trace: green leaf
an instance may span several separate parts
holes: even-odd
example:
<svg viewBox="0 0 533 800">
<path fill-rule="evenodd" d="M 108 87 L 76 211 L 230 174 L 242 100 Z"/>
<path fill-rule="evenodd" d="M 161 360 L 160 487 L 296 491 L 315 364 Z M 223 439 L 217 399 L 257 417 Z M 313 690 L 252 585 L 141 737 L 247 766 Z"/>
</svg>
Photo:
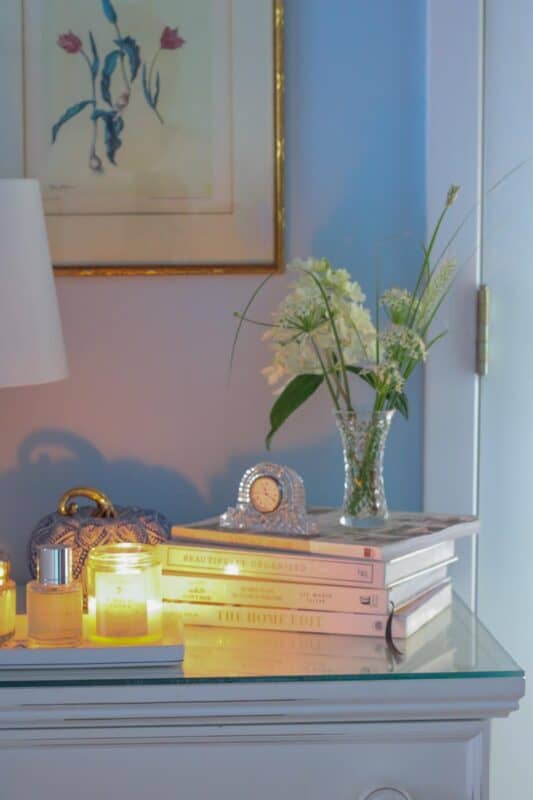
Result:
<svg viewBox="0 0 533 800">
<path fill-rule="evenodd" d="M 390 409 L 398 410 L 407 420 L 409 415 L 408 400 L 406 394 L 403 392 L 389 392 L 385 395 L 387 402 L 387 404 Z M 351 372 L 357 375 L 374 389 L 376 389 L 375 380 L 375 375 L 371 372 L 366 372 L 364 368 L 350 365 L 346 365 L 346 369 Z"/>
<path fill-rule="evenodd" d="M 271 440 L 276 432 L 293 412 L 300 406 L 317 390 L 324 380 L 324 376 L 317 374 L 302 374 L 293 379 L 286 387 L 274 404 L 271 410 L 270 417 L 271 428 L 266 439 L 266 448 L 270 449 Z"/>
<path fill-rule="evenodd" d="M 426 350 L 428 350 L 441 339 L 446 335 L 448 331 L 446 330 L 440 333 L 440 334 L 436 336 L 430 341 L 426 344 Z"/>
<path fill-rule="evenodd" d="M 370 386 L 374 389 L 376 389 L 375 375 L 370 371 L 365 370 L 364 368 L 350 365 L 346 365 L 346 370 L 355 374 L 359 377 Z"/>
<path fill-rule="evenodd" d="M 111 79 L 116 67 L 121 54 L 121 50 L 115 50 L 106 55 L 102 72 L 101 83 L 101 91 L 103 99 L 111 106 L 113 105 L 110 89 Z"/>
<path fill-rule="evenodd" d="M 140 48 L 136 41 L 131 36 L 127 36 L 114 41 L 119 46 L 121 50 L 127 57 L 129 61 L 131 81 L 134 82 L 137 76 L 138 71 L 141 65 Z"/>
<path fill-rule="evenodd" d="M 117 14 L 111 0 L 102 0 L 102 5 L 103 11 L 106 17 L 110 23 L 115 24 L 117 23 Z"/>
<path fill-rule="evenodd" d="M 95 40 L 93 36 L 92 32 L 89 32 L 89 36 L 92 54 L 91 73 L 93 80 L 95 80 L 98 74 L 100 65 L 100 61 Z"/>
<path fill-rule="evenodd" d="M 160 92 L 160 75 L 159 70 L 156 75 L 155 86 L 155 91 L 153 100 L 154 108 L 157 108 Z"/>
<path fill-rule="evenodd" d="M 404 392 L 399 393 L 392 393 L 388 395 L 388 403 L 391 409 L 398 410 L 407 420 L 409 417 L 408 398 Z"/>
<path fill-rule="evenodd" d="M 114 111 L 105 111 L 98 109 L 93 112 L 92 118 L 94 121 L 101 119 L 104 125 L 106 150 L 109 161 L 116 166 L 115 156 L 122 143 L 120 136 L 125 124 L 123 118 Z"/>
<path fill-rule="evenodd" d="M 57 138 L 59 131 L 63 125 L 71 119 L 76 116 L 88 106 L 94 104 L 94 100 L 85 100 L 87 101 L 82 101 L 70 107 L 52 127 L 52 144 L 54 144 Z"/>
</svg>

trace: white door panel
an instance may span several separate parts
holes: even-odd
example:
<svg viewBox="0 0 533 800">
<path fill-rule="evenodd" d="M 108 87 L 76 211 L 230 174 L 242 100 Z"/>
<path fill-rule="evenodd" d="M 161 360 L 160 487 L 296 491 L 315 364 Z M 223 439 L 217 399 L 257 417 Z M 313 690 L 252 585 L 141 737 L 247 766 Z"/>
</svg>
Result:
<svg viewBox="0 0 533 800">
<path fill-rule="evenodd" d="M 430 0 L 430 7 L 438 8 L 458 34 L 454 37 L 448 29 L 449 58 L 470 71 L 463 83 L 458 80 L 430 58 L 430 110 L 448 104 L 449 109 L 467 107 L 471 98 L 474 66 L 463 53 L 465 26 L 475 38 L 473 9 L 481 7 L 478 32 L 484 34 L 482 84 L 477 120 L 449 117 L 449 124 L 471 127 L 470 135 L 465 129 L 465 153 L 471 153 L 473 130 L 478 132 L 477 151 L 472 160 L 480 166 L 481 212 L 477 234 L 482 238 L 480 268 L 470 263 L 457 285 L 452 307 L 456 309 L 472 304 L 476 283 L 483 282 L 490 287 L 489 375 L 480 381 L 479 418 L 476 406 L 476 376 L 461 357 L 460 348 L 472 355 L 475 339 L 472 321 L 456 316 L 449 321 L 456 326 L 427 369 L 426 416 L 426 504 L 451 511 L 470 495 L 474 507 L 478 480 L 478 507 L 482 522 L 477 557 L 477 613 L 528 672 L 533 669 L 533 637 L 531 633 L 533 540 L 528 519 L 533 482 L 533 337 L 531 333 L 533 285 L 533 156 L 533 0 L 468 0 L 449 4 Z M 496 722 L 493 726 L 491 799 L 498 800 L 532 796 L 533 762 L 529 751 L 533 726 L 533 697 L 527 693 L 519 713 L 509 720 Z M 448 134 L 437 114 L 428 117 L 428 203 L 440 187 L 431 172 L 430 163 L 436 157 L 441 172 L 448 172 L 450 180 L 463 181 L 454 171 L 458 155 L 448 152 Z M 429 46 L 445 48 L 443 31 L 429 17 Z M 523 160 L 528 162 L 488 195 L 487 190 Z M 431 81 L 432 69 L 441 68 L 439 80 Z M 479 430 L 479 464 L 476 460 L 475 439 Z"/>
<path fill-rule="evenodd" d="M 481 383 L 479 500 L 483 531 L 479 551 L 478 603 L 480 616 L 488 622 L 493 632 L 528 672 L 533 669 L 533 638 L 529 630 L 533 601 L 532 571 L 533 549 L 530 518 L 533 495 L 533 338 L 531 334 L 533 285 L 533 162 L 525 165 L 485 200 L 484 227 L 483 279 L 490 287 L 492 295 L 489 374 Z M 533 3 L 529 0 L 486 0 L 486 18 L 484 132 L 484 163 L 485 183 L 492 184 L 516 164 L 533 156 L 533 54 L 530 43 L 533 30 Z M 506 724 L 496 723 L 493 732 L 493 798 L 530 796 L 533 777 L 530 749 L 533 720 L 533 697 L 526 694 L 520 713 Z"/>
</svg>

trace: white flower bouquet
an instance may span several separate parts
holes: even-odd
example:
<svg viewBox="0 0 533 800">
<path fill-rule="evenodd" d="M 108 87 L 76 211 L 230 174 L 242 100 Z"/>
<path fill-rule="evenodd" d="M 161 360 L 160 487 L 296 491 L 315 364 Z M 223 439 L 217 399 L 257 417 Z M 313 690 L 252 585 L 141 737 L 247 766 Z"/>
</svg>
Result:
<svg viewBox="0 0 533 800">
<path fill-rule="evenodd" d="M 385 439 L 394 410 L 408 417 L 408 402 L 404 387 L 417 365 L 425 360 L 428 351 L 446 332 L 428 340 L 430 327 L 452 284 L 456 268 L 455 260 L 440 260 L 432 267 L 433 253 L 439 231 L 446 213 L 456 198 L 459 186 L 451 186 L 445 204 L 427 246 L 423 248 L 422 263 L 413 292 L 400 288 L 387 289 L 377 301 L 375 323 L 365 305 L 365 297 L 358 283 L 352 280 L 346 269 L 334 269 L 327 259 L 296 260 L 287 266 L 298 277 L 268 323 L 249 319 L 248 313 L 254 299 L 266 281 L 259 286 L 242 313 L 235 313 L 239 320 L 232 355 L 243 323 L 248 322 L 267 327 L 264 337 L 273 351 L 272 363 L 262 371 L 277 396 L 270 413 L 270 429 L 266 438 L 266 447 L 270 447 L 274 435 L 291 415 L 321 386 L 325 386 L 331 398 L 344 444 L 345 468 L 345 504 L 343 521 L 350 524 L 362 518 L 387 517 L 382 477 L 382 461 Z M 352 377 L 369 385 L 373 391 L 372 409 L 368 418 L 362 419 L 352 404 Z"/>
</svg>

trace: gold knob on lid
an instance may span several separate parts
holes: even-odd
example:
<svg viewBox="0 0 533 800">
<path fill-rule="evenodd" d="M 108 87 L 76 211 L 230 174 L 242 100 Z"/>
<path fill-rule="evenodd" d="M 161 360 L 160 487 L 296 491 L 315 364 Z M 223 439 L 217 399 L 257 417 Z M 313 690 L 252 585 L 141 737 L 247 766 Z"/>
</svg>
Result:
<svg viewBox="0 0 533 800">
<path fill-rule="evenodd" d="M 116 516 L 116 511 L 110 499 L 102 492 L 96 489 L 87 487 L 76 487 L 67 491 L 60 499 L 58 506 L 59 513 L 64 516 L 73 516 L 78 512 L 79 508 L 78 504 L 72 499 L 75 497 L 84 497 L 91 500 L 96 503 L 97 507 L 93 513 L 94 517 L 103 517 L 107 518 Z"/>
</svg>

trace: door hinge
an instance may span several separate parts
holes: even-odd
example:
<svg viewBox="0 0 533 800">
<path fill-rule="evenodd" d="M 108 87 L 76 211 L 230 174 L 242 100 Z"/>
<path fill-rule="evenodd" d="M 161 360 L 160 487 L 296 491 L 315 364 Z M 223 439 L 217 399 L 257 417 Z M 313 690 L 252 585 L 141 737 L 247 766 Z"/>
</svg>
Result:
<svg viewBox="0 0 533 800">
<path fill-rule="evenodd" d="M 486 376 L 488 372 L 489 318 L 490 292 L 487 285 L 481 284 L 477 291 L 476 350 L 476 371 L 479 376 Z"/>
</svg>

